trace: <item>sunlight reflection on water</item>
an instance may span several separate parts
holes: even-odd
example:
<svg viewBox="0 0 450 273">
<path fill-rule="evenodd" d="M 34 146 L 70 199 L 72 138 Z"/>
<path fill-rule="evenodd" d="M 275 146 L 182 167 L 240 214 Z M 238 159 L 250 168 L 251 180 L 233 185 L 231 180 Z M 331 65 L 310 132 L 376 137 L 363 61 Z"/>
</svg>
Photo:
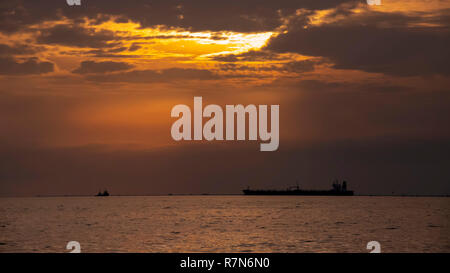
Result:
<svg viewBox="0 0 450 273">
<path fill-rule="evenodd" d="M 291 196 L 287 197 L 265 196 L 157 196 L 145 197 L 113 197 L 0 198 L 0 252 L 67 252 L 66 245 L 69 241 L 80 241 L 82 252 L 367 252 L 366 243 L 374 240 L 380 242 L 382 252 L 450 252 L 449 198 L 405 197 L 309 197 Z"/>
</svg>

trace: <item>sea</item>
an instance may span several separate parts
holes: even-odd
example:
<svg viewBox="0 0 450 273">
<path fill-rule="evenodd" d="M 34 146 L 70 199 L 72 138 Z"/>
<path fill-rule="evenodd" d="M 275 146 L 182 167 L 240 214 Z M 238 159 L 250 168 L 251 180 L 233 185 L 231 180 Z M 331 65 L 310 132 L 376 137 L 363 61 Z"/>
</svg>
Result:
<svg viewBox="0 0 450 273">
<path fill-rule="evenodd" d="M 81 252 L 203 252 L 230 252 L 234 253 L 271 252 L 283 253 L 334 252 L 369 253 L 368 243 L 374 241 L 378 244 L 380 252 L 450 252 L 450 197 L 387 197 L 365 196 L 339 197 L 281 196 L 199 195 L 188 196 L 39 197 L 27 198 L 0 198 L 0 252 L 71 252 L 67 248 L 68 242 L 76 241 Z"/>
</svg>

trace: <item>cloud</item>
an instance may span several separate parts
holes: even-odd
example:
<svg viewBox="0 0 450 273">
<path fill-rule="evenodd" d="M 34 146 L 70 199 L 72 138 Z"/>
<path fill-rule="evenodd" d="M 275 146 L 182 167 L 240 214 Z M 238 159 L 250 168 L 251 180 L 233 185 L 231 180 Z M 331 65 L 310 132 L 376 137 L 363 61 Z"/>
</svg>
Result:
<svg viewBox="0 0 450 273">
<path fill-rule="evenodd" d="M 73 73 L 80 74 L 97 73 L 101 73 L 112 72 L 131 69 L 134 66 L 124 62 L 103 61 L 103 62 L 88 61 L 84 61 L 80 63 L 80 67 L 79 67 L 71 72 Z"/>
<path fill-rule="evenodd" d="M 186 0 L 137 0 L 130 4 L 120 0 L 111 1 L 90 0 L 78 7 L 69 7 L 65 1 L 44 0 L 40 1 L 31 1 L 12 0 L 3 2 L 0 7 L 0 30 L 9 33 L 25 29 L 31 25 L 64 18 L 81 21 L 85 18 L 94 19 L 96 24 L 109 20 L 111 16 L 117 17 L 120 22 L 130 21 L 137 22 L 143 27 L 153 27 L 163 25 L 169 27 L 179 27 L 199 31 L 209 30 L 214 31 L 227 31 L 252 32 L 273 30 L 282 24 L 282 17 L 292 14 L 298 9 L 323 9 L 332 8 L 342 3 L 349 2 L 355 2 L 355 0 L 281 0 L 277 1 L 269 0 L 223 1 L 198 0 L 194 1 Z"/>
<path fill-rule="evenodd" d="M 272 61 L 275 60 L 279 60 L 284 59 L 278 53 L 266 50 L 252 50 L 239 54 L 226 54 L 214 56 L 211 57 L 212 60 L 223 62 L 238 62 L 242 61 L 249 62 L 254 62 L 258 61 L 259 62 L 268 60 Z"/>
<path fill-rule="evenodd" d="M 114 33 L 106 30 L 96 31 L 93 29 L 85 28 L 75 25 L 61 24 L 53 27 L 41 30 L 40 34 L 37 38 L 37 43 L 48 44 L 56 44 L 60 45 L 87 48 L 96 48 L 113 47 L 118 45 L 120 43 L 108 43 L 111 41 L 115 40 Z"/>
<path fill-rule="evenodd" d="M 36 49 L 34 47 L 24 44 L 17 44 L 12 46 L 10 45 L 4 44 L 0 44 L 0 56 L 20 55 L 31 54 L 36 53 Z"/>
<path fill-rule="evenodd" d="M 281 53 L 291 52 L 309 56 L 325 57 L 334 63 L 334 67 L 340 69 L 353 69 L 403 76 L 441 74 L 450 75 L 450 55 L 447 50 L 450 46 L 450 32 L 447 27 L 431 27 L 409 26 L 418 21 L 417 17 L 399 13 L 387 14 L 367 10 L 361 14 L 350 16 L 345 19 L 315 26 L 310 25 L 306 27 L 303 19 L 297 21 L 293 20 L 288 27 L 288 31 L 270 40 L 266 49 Z"/>
<path fill-rule="evenodd" d="M 142 46 L 141 47 L 138 43 L 134 43 L 129 47 L 128 51 L 132 52 L 137 50 L 141 48 Z"/>
<path fill-rule="evenodd" d="M 250 51 L 238 54 L 228 54 L 213 56 L 210 59 L 220 62 L 218 66 L 219 70 L 226 71 L 271 71 L 286 72 L 301 73 L 314 71 L 316 65 L 325 62 L 320 58 L 314 58 L 303 60 L 296 60 L 292 61 L 292 56 L 284 56 L 279 53 L 267 50 L 250 50 Z"/>
<path fill-rule="evenodd" d="M 0 74 L 5 75 L 17 75 L 38 74 L 42 74 L 52 72 L 54 71 L 54 64 L 50 62 L 41 61 L 37 58 L 33 57 L 34 58 L 28 58 L 21 62 L 14 59 L 10 57 L 0 57 Z"/>
<path fill-rule="evenodd" d="M 119 47 L 112 48 L 106 49 L 95 49 L 84 52 L 83 53 L 92 55 L 94 57 L 133 57 L 130 55 L 126 55 L 126 56 L 116 53 L 120 53 L 123 52 L 127 50 L 127 47 L 121 46 Z"/>
<path fill-rule="evenodd" d="M 261 65 L 241 65 L 238 63 L 229 63 L 219 64 L 218 69 L 224 71 L 249 71 L 256 72 L 267 71 L 271 71 L 297 73 L 301 73 L 314 71 L 316 65 L 322 62 L 321 60 L 315 60 L 313 59 L 311 60 L 293 61 L 279 64 Z M 258 76 L 262 76 L 260 75 L 253 74 L 251 75 L 242 75 L 245 76 L 251 77 Z"/>
<path fill-rule="evenodd" d="M 93 75 L 87 76 L 88 80 L 100 82 L 131 82 L 140 83 L 163 82 L 169 82 L 181 80 L 211 80 L 220 78 L 211 71 L 202 69 L 184 68 L 168 68 L 170 69 L 158 70 L 135 70 L 127 72 L 114 73 L 105 75 Z"/>
<path fill-rule="evenodd" d="M 282 71 L 293 72 L 299 73 L 300 72 L 309 72 L 314 70 L 316 64 L 318 64 L 322 62 L 319 60 L 303 60 L 301 61 L 295 61 L 289 62 L 284 64 L 281 68 Z"/>
</svg>

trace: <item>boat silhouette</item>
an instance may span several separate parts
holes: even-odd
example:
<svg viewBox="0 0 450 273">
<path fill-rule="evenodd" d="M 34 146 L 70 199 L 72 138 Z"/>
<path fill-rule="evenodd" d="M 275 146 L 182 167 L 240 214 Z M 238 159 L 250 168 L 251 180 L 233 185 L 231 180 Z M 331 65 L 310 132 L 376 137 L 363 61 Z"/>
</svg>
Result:
<svg viewBox="0 0 450 273">
<path fill-rule="evenodd" d="M 244 195 L 289 195 L 312 196 L 353 196 L 355 192 L 351 190 L 347 190 L 347 182 L 343 180 L 342 184 L 337 180 L 335 180 L 332 185 L 332 189 L 328 190 L 306 190 L 300 189 L 298 185 L 295 187 L 291 187 L 285 190 L 253 190 L 249 188 L 243 190 Z"/>
<path fill-rule="evenodd" d="M 99 191 L 97 195 L 94 195 L 98 197 L 103 197 L 110 196 L 109 192 L 106 190 L 103 192 Z"/>
</svg>

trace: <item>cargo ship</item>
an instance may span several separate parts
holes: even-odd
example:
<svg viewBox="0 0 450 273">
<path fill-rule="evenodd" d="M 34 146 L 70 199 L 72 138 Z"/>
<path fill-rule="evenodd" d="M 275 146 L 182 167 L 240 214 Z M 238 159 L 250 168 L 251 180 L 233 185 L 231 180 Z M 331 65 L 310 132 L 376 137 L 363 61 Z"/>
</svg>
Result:
<svg viewBox="0 0 450 273">
<path fill-rule="evenodd" d="M 243 190 L 244 195 L 288 195 L 311 196 L 354 196 L 354 191 L 347 189 L 347 182 L 343 180 L 342 184 L 337 180 L 335 180 L 332 185 L 332 189 L 328 190 L 306 190 L 300 189 L 298 185 L 296 187 L 292 187 L 285 190 L 253 190 L 249 188 Z"/>
</svg>

